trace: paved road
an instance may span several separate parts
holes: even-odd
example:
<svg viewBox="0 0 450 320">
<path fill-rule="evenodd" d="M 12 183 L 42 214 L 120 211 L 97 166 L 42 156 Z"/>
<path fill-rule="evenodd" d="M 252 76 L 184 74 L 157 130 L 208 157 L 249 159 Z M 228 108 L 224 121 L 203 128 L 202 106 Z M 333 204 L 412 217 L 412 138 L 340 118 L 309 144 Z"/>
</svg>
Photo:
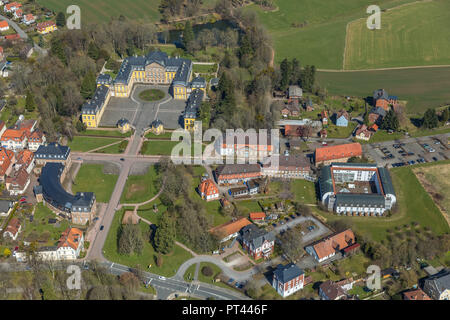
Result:
<svg viewBox="0 0 450 320">
<path fill-rule="evenodd" d="M 22 39 L 28 39 L 28 35 L 21 29 L 17 23 L 5 16 L 1 15 L 0 16 L 0 20 L 6 20 L 11 27 L 17 32 Z M 47 55 L 47 50 L 40 47 L 36 44 L 34 44 L 34 49 L 45 55 L 46 53 Z"/>
</svg>

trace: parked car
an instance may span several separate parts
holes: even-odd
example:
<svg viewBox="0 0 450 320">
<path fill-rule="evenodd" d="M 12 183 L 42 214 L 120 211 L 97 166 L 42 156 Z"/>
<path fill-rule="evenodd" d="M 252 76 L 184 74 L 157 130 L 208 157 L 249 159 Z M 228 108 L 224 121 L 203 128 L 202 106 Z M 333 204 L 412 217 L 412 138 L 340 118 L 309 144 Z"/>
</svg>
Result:
<svg viewBox="0 0 450 320">
<path fill-rule="evenodd" d="M 104 229 L 104 225 L 101 225 L 100 227 L 100 231 L 102 231 Z"/>
<path fill-rule="evenodd" d="M 435 157 L 433 157 L 431 158 L 435 161 L 437 161 L 439 160 Z"/>
<path fill-rule="evenodd" d="M 291 218 L 294 219 L 296 218 L 294 214 L 290 215 Z"/>
<path fill-rule="evenodd" d="M 167 279 L 163 276 L 162 276 L 157 277 L 161 280 L 165 280 Z"/>
</svg>

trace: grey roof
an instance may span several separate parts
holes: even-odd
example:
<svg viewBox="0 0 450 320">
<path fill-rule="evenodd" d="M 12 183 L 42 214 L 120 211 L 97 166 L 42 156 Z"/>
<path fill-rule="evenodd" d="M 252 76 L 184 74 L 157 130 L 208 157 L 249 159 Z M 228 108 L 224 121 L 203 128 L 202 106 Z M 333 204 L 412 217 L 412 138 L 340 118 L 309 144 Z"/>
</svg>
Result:
<svg viewBox="0 0 450 320">
<path fill-rule="evenodd" d="M 104 85 L 99 85 L 101 86 L 98 86 L 94 94 L 94 95 L 90 101 L 85 103 L 82 107 L 82 114 L 95 114 L 97 113 L 99 109 L 101 109 L 106 100 L 106 98 L 108 94 L 109 89 L 108 87 Z"/>
<path fill-rule="evenodd" d="M 374 113 L 382 116 L 383 118 L 386 114 L 386 110 L 380 107 L 373 107 L 371 111 L 370 112 L 370 113 Z"/>
<path fill-rule="evenodd" d="M 129 120 L 125 118 L 121 118 L 117 123 L 118 126 L 122 126 L 128 123 L 129 125 Z"/>
<path fill-rule="evenodd" d="M 186 59 L 178 58 L 171 58 L 169 61 L 170 64 L 174 66 L 178 67 L 177 71 L 173 80 L 173 84 L 176 85 L 180 85 L 187 86 L 192 73 L 192 61 Z"/>
<path fill-rule="evenodd" d="M 427 289 L 428 287 L 439 294 L 446 290 L 450 290 L 450 269 L 443 269 L 438 273 L 429 277 L 424 280 L 425 284 L 424 289 Z M 431 293 L 433 292 L 427 292 L 427 295 L 428 293 L 430 297 L 437 298 Z"/>
<path fill-rule="evenodd" d="M 164 125 L 162 121 L 158 119 L 154 120 L 151 124 L 152 129 L 153 128 L 156 128 L 160 126 L 160 125 Z"/>
<path fill-rule="evenodd" d="M 48 163 L 43 167 L 41 176 L 39 178 L 39 182 L 42 187 L 44 199 L 55 207 L 65 212 L 82 211 L 77 208 L 82 208 L 90 211 L 95 197 L 94 193 L 90 192 L 77 193 L 76 195 L 73 195 L 64 190 L 61 184 L 60 177 L 65 167 L 60 163 Z"/>
<path fill-rule="evenodd" d="M 261 170 L 260 166 L 257 164 L 231 164 L 227 165 L 219 166 L 216 170 L 217 174 L 220 175 L 228 175 L 240 173 L 247 173 L 260 172 Z"/>
<path fill-rule="evenodd" d="M 0 200 L 0 212 L 5 212 L 5 213 L 9 211 L 10 207 L 11 209 L 13 205 L 13 202 L 10 200 Z"/>
<path fill-rule="evenodd" d="M 330 166 L 325 166 L 320 170 L 319 181 L 319 187 L 321 195 L 320 195 L 322 200 L 323 195 L 329 192 L 334 192 L 333 183 L 332 181 L 331 168 Z"/>
<path fill-rule="evenodd" d="M 387 169 L 383 167 L 379 167 L 378 170 L 382 185 L 383 189 L 385 194 L 391 194 L 395 195 L 395 192 L 390 175 L 388 169 Z"/>
<path fill-rule="evenodd" d="M 194 88 L 206 88 L 206 83 L 205 78 L 201 77 L 195 77 L 191 82 L 191 87 Z"/>
<path fill-rule="evenodd" d="M 273 159 L 273 157 L 277 157 L 278 159 L 278 166 L 279 170 L 289 170 L 301 168 L 307 168 L 311 167 L 309 162 L 306 158 L 303 153 L 302 154 L 288 155 L 273 156 L 269 159 Z M 271 162 L 268 163 L 264 162 L 262 167 L 269 167 L 271 166 Z"/>
<path fill-rule="evenodd" d="M 194 90 L 190 95 L 188 100 L 187 103 L 184 114 L 184 118 L 196 118 L 200 107 L 203 100 L 204 94 L 202 90 Z"/>
<path fill-rule="evenodd" d="M 241 235 L 243 240 L 250 243 L 256 248 L 260 247 L 265 241 L 269 242 L 274 241 L 275 237 L 274 237 L 273 233 L 260 229 L 255 225 L 251 224 L 244 227 L 240 230 Z"/>
<path fill-rule="evenodd" d="M 217 86 L 219 83 L 219 78 L 212 78 L 210 81 L 210 85 L 213 86 Z"/>
<path fill-rule="evenodd" d="M 388 99 L 388 93 L 383 89 L 377 89 L 379 90 L 375 90 L 373 94 L 373 98 L 374 102 L 379 99 Z"/>
<path fill-rule="evenodd" d="M 304 271 L 297 266 L 297 265 L 293 263 L 290 263 L 284 266 L 280 264 L 277 267 L 274 272 L 274 276 L 276 276 L 277 280 L 283 283 L 286 283 L 291 280 L 296 278 L 302 274 L 304 274 Z"/>
<path fill-rule="evenodd" d="M 351 206 L 360 207 L 377 207 L 381 208 L 385 207 L 385 201 L 384 196 L 377 194 L 366 194 L 344 193 L 337 193 L 336 196 L 336 206 L 344 206 L 353 207 Z"/>
<path fill-rule="evenodd" d="M 111 75 L 107 74 L 100 74 L 97 78 L 96 82 L 98 83 L 96 84 L 110 84 L 112 81 Z"/>
<path fill-rule="evenodd" d="M 289 85 L 289 97 L 296 96 L 302 97 L 302 88 L 298 87 L 300 86 L 295 85 L 291 85 L 290 87 Z"/>
<path fill-rule="evenodd" d="M 50 159 L 54 160 L 57 159 L 66 160 L 69 156 L 70 152 L 70 148 L 67 146 L 63 146 L 59 144 L 52 142 L 54 143 L 49 143 L 45 145 L 40 145 L 38 149 L 35 153 L 35 157 L 39 159 Z"/>
</svg>

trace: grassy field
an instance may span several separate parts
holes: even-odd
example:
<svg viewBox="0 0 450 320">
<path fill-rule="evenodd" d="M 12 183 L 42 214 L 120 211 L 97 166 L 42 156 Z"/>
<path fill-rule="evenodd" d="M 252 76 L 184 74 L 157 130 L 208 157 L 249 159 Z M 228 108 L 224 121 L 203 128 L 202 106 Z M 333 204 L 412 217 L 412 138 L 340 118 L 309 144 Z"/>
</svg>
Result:
<svg viewBox="0 0 450 320">
<path fill-rule="evenodd" d="M 364 97 L 371 96 L 374 90 L 378 88 L 385 88 L 389 94 L 398 96 L 402 100 L 407 100 L 407 113 L 411 115 L 422 114 L 428 107 L 437 107 L 443 104 L 450 102 L 450 70 L 449 66 L 442 68 L 429 68 L 398 70 L 372 71 L 346 72 L 318 72 L 316 77 L 319 84 L 328 90 L 329 94 Z"/>
<path fill-rule="evenodd" d="M 190 253 L 178 246 L 175 246 L 173 252 L 167 255 L 163 255 L 163 263 L 161 267 L 157 267 L 155 262 L 156 252 L 149 241 L 144 241 L 143 253 L 140 255 L 133 254 L 129 256 L 120 255 L 117 250 L 117 239 L 118 233 L 125 208 L 124 208 L 116 212 L 104 246 L 105 257 L 109 260 L 115 262 L 129 266 L 134 267 L 138 265 L 153 273 L 154 273 L 169 277 L 174 275 L 182 263 L 192 257 Z M 147 232 L 150 226 L 142 222 L 139 225 L 143 233 Z M 146 269 L 149 264 L 153 265 L 150 269 Z"/>
<path fill-rule="evenodd" d="M 159 191 L 156 185 L 157 174 L 154 166 L 150 166 L 146 174 L 144 175 L 129 175 L 121 198 L 121 203 L 138 203 L 146 201 L 150 199 L 157 194 L 158 190 Z"/>
<path fill-rule="evenodd" d="M 116 138 L 109 138 L 111 137 L 105 138 L 81 136 L 75 136 L 72 141 L 69 141 L 68 144 L 72 151 L 78 151 L 85 152 L 104 146 L 120 141 Z"/>
<path fill-rule="evenodd" d="M 146 155 L 171 155 L 173 148 L 180 143 L 181 143 L 181 141 L 159 140 L 153 140 L 149 141 L 144 141 L 144 142 L 141 148 L 141 154 Z M 191 155 L 194 155 L 194 143 L 192 143 L 191 146 Z M 202 144 L 202 151 L 204 151 L 205 147 L 206 146 Z M 180 156 L 184 156 L 183 155 L 180 150 Z"/>
<path fill-rule="evenodd" d="M 113 174 L 105 174 L 103 171 L 103 165 L 97 164 L 83 164 L 80 169 L 72 186 L 72 190 L 74 193 L 79 192 L 94 192 L 97 200 L 97 202 L 109 202 L 112 193 L 116 183 L 118 176 Z"/>
<path fill-rule="evenodd" d="M 401 226 L 414 222 L 418 222 L 421 227 L 428 227 L 436 234 L 442 234 L 450 231 L 450 229 L 445 219 L 429 195 L 424 189 L 412 171 L 410 167 L 403 167 L 401 168 L 395 168 L 390 171 L 397 197 L 398 212 L 394 213 L 391 217 L 382 217 L 378 218 L 368 217 L 361 217 L 339 216 L 321 212 L 319 213 L 329 221 L 339 220 L 350 221 L 354 229 L 361 233 L 370 236 L 374 241 L 379 241 L 385 238 L 387 234 L 387 229 L 392 229 L 397 226 Z"/>
<path fill-rule="evenodd" d="M 141 217 L 157 225 L 162 215 L 167 211 L 167 207 L 164 206 L 159 199 L 156 199 L 156 200 L 144 206 L 139 207 L 137 214 Z M 156 205 L 158 209 L 158 213 L 153 211 L 153 206 Z"/>
<path fill-rule="evenodd" d="M 361 69 L 394 67 L 450 64 L 450 58 L 448 54 L 450 50 L 450 42 L 441 40 L 450 37 L 450 2 L 446 0 L 436 0 L 420 3 L 416 3 L 398 8 L 382 13 L 381 24 L 381 30 L 368 30 L 365 19 L 361 19 L 351 22 L 348 28 L 345 64 L 344 69 L 352 70 Z"/>
<path fill-rule="evenodd" d="M 301 203 L 310 204 L 315 204 L 316 200 L 315 187 L 313 182 L 308 181 L 301 179 L 294 179 L 292 180 L 291 181 L 291 190 L 294 195 L 294 196 L 295 201 L 297 201 Z"/>
<path fill-rule="evenodd" d="M 120 154 L 124 153 L 126 149 L 128 144 L 128 140 L 123 140 L 120 142 L 105 148 L 95 151 L 95 153 L 116 154 Z M 123 146 L 122 144 L 123 141 Z"/>
<path fill-rule="evenodd" d="M 256 11 L 261 21 L 268 31 L 272 38 L 275 51 L 275 59 L 278 63 L 285 58 L 297 58 L 304 64 L 314 64 L 317 68 L 342 69 L 347 23 L 359 18 L 367 17 L 366 9 L 369 4 L 375 4 L 380 5 L 382 9 L 389 8 L 415 0 L 376 0 L 369 2 L 365 0 L 333 0 L 329 1 L 319 0 L 275 0 L 278 9 L 274 11 L 265 11 L 255 4 L 250 6 L 245 9 Z M 303 23 L 303 27 L 293 25 Z"/>
<path fill-rule="evenodd" d="M 83 132 L 79 132 L 78 135 L 87 136 L 95 136 L 114 137 L 130 137 L 133 133 L 130 131 L 126 133 L 122 133 L 118 130 L 103 130 L 91 129 L 87 129 L 87 130 Z"/>
<path fill-rule="evenodd" d="M 447 217 L 447 221 L 450 221 L 450 197 L 448 196 L 450 193 L 450 163 L 439 164 L 441 163 L 434 163 L 436 164 L 431 166 L 420 167 L 413 169 L 414 172 L 425 189 L 431 196 L 437 204 L 445 213 Z"/>
<path fill-rule="evenodd" d="M 327 137 L 330 138 L 338 138 L 336 139 L 343 138 L 348 138 L 352 133 L 356 127 L 356 122 L 350 121 L 349 122 L 347 127 L 343 127 L 337 126 L 333 124 L 329 124 L 327 129 L 326 127 L 327 133 Z"/>
<path fill-rule="evenodd" d="M 81 10 L 81 24 L 84 21 L 98 23 L 108 21 L 113 17 L 117 17 L 123 15 L 130 19 L 149 22 L 157 22 L 160 18 L 160 14 L 158 8 L 160 0 L 87 0 L 79 0 L 75 1 L 69 0 L 38 0 L 37 2 L 41 5 L 56 12 L 60 11 L 65 12 L 68 6 L 74 4 L 78 5 Z"/>
<path fill-rule="evenodd" d="M 195 275 L 195 272 L 197 264 L 192 264 L 186 271 L 184 275 L 184 280 L 188 282 L 191 282 L 193 279 Z"/>
<path fill-rule="evenodd" d="M 139 93 L 139 98 L 145 101 L 157 101 L 162 99 L 163 97 L 164 99 L 165 94 L 164 92 L 158 89 L 147 89 L 149 90 L 145 90 Z"/>
</svg>

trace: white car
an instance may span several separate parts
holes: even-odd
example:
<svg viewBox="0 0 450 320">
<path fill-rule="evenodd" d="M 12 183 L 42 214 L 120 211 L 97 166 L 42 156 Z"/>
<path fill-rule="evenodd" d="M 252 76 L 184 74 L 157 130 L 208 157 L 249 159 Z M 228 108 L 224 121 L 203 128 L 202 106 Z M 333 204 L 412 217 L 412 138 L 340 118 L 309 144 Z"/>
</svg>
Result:
<svg viewBox="0 0 450 320">
<path fill-rule="evenodd" d="M 161 280 L 165 280 L 167 279 L 163 276 L 159 276 L 159 279 Z"/>
<path fill-rule="evenodd" d="M 427 151 L 429 151 L 431 153 L 435 152 L 435 149 L 431 148 Z"/>
</svg>

